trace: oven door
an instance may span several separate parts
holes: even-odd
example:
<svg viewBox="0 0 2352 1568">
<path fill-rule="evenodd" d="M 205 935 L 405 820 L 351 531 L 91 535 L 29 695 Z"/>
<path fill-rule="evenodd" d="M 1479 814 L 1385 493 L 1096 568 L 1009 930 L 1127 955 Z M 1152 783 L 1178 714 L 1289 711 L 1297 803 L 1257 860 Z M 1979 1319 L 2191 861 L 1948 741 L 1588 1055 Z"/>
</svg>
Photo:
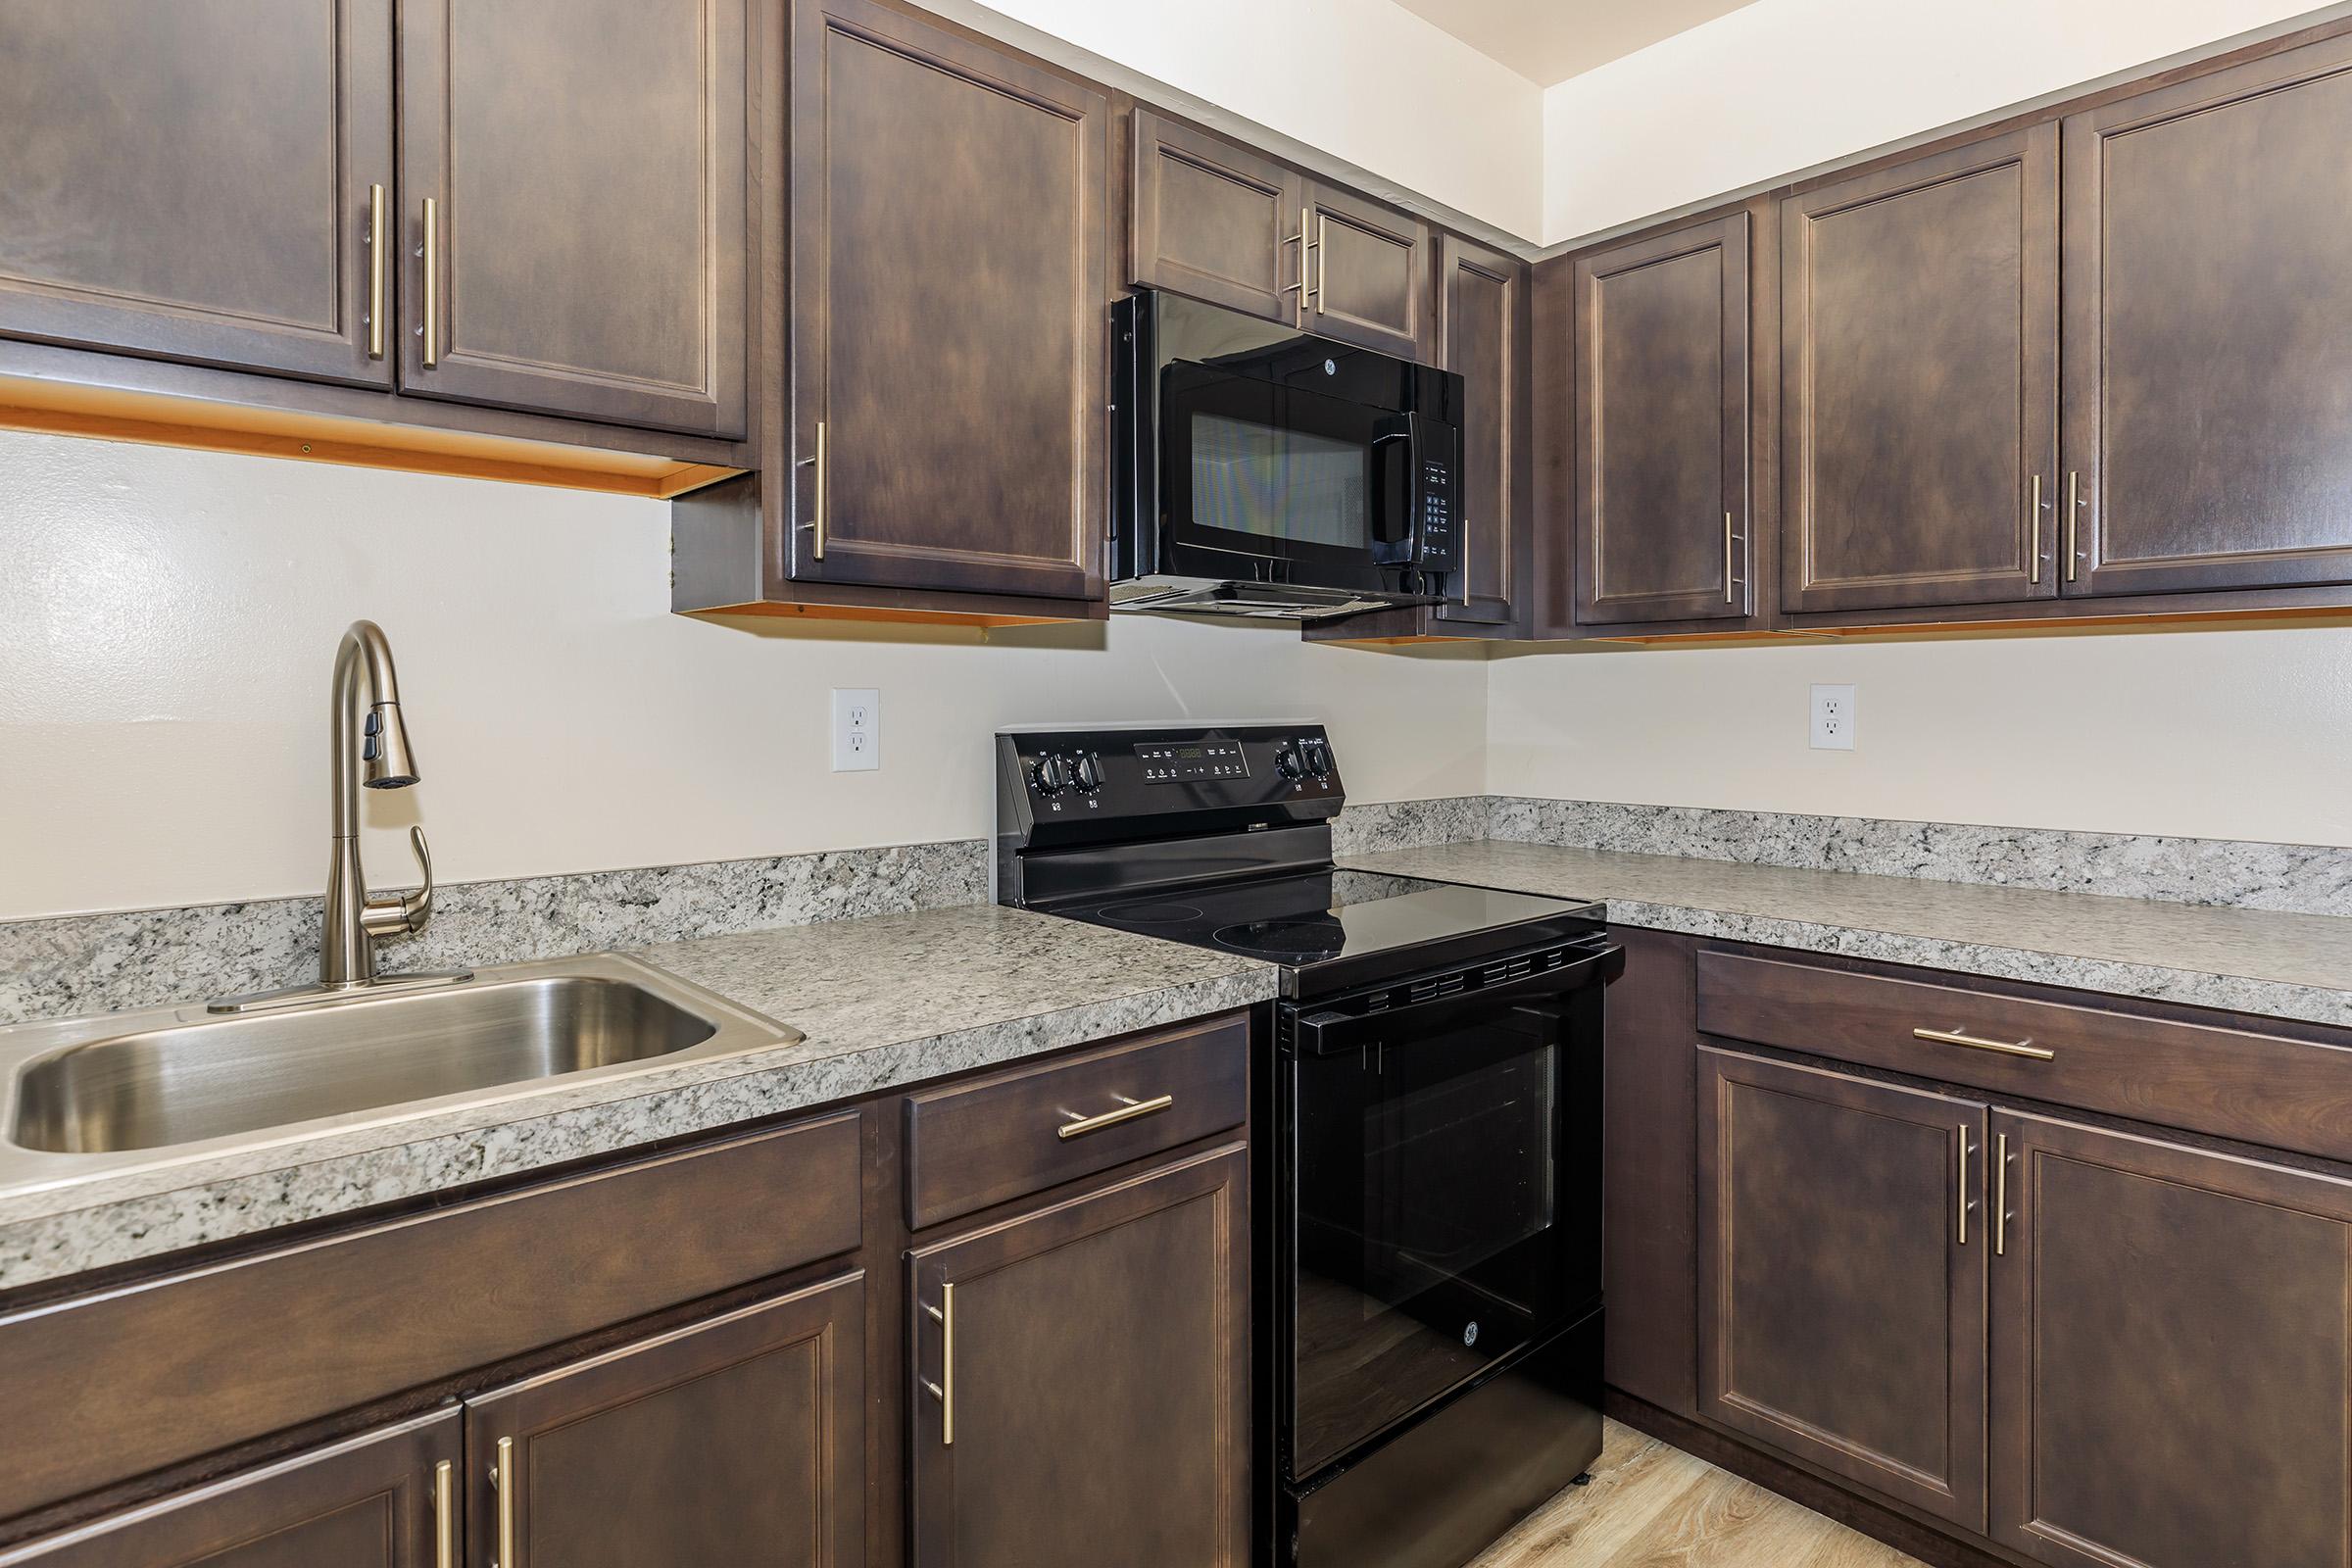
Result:
<svg viewBox="0 0 2352 1568">
<path fill-rule="evenodd" d="M 1413 415 L 1201 365 L 1176 364 L 1162 371 L 1160 417 L 1163 520 L 1180 569 L 1201 576 L 1396 592 L 1414 561 L 1419 468 Z"/>
<path fill-rule="evenodd" d="M 1343 1003 L 1301 1005 L 1292 1020 L 1285 1068 L 1294 1117 L 1287 1304 L 1291 1344 L 1288 1475 L 1298 1484 L 1588 1308 L 1600 1295 L 1600 985 L 1623 965 L 1618 950 L 1604 948 L 1552 971 L 1480 987 L 1466 974 L 1464 990 L 1433 1001 L 1352 1015 Z"/>
</svg>

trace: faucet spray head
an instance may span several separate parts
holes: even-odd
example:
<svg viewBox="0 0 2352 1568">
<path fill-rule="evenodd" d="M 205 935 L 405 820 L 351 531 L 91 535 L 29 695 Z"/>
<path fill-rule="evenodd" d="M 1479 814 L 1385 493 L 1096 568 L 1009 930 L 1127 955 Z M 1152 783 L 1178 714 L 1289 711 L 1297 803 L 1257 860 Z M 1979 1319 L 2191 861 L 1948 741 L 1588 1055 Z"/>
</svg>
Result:
<svg viewBox="0 0 2352 1568">
<path fill-rule="evenodd" d="M 398 789 L 416 785 L 419 777 L 397 701 L 373 704 L 366 716 L 363 728 L 362 757 L 362 784 L 370 789 Z"/>
</svg>

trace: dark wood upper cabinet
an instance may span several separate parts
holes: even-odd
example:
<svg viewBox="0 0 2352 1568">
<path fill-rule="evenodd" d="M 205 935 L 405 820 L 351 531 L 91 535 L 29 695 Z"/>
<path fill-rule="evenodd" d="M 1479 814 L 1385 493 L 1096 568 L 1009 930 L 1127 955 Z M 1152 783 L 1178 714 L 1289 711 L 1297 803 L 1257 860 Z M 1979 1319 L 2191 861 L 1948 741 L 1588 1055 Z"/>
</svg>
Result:
<svg viewBox="0 0 2352 1568">
<path fill-rule="evenodd" d="M 1711 1419 L 1927 1513 L 1976 1531 L 1984 1528 L 1986 1269 L 1992 1243 L 1983 1222 L 1987 1112 L 1984 1104 L 1706 1048 L 1698 1053 L 1697 1146 L 1700 1412 Z"/>
<path fill-rule="evenodd" d="M 1806 190 L 1783 203 L 1784 606 L 1792 612 L 2017 601 L 2057 594 L 2057 134 L 2048 124 Z"/>
<path fill-rule="evenodd" d="M 1533 529 L 1532 393 L 1530 367 L 1530 269 L 1517 258 L 1447 233 L 1438 239 L 1438 364 L 1464 376 L 1463 465 L 1459 523 L 1463 554 L 1458 590 L 1433 612 L 1439 621 L 1505 629 L 1524 622 Z"/>
<path fill-rule="evenodd" d="M 461 1549 L 462 1421 L 454 1407 L 222 1480 L 1 1554 L 0 1568 L 435 1568 L 455 1562 Z"/>
<path fill-rule="evenodd" d="M 393 0 L 250 0 L 232 12 L 137 0 L 14 0 L 0 9 L 0 122 L 9 128 L 0 167 L 0 335 L 369 385 L 391 383 L 390 322 L 370 313 L 371 296 L 390 306 L 394 256 L 370 243 L 371 190 L 383 190 L 389 218 L 393 187 Z"/>
<path fill-rule="evenodd" d="M 1298 236 L 1302 203 L 1301 178 L 1294 170 L 1242 146 L 1138 108 L 1132 117 L 1128 280 L 1274 319 L 1295 320 L 1298 310 Z"/>
<path fill-rule="evenodd" d="M 2352 144 L 2352 38 L 2337 37 L 2070 116 L 2065 122 L 2065 404 L 2067 464 L 2077 477 L 2067 593 L 2116 594 L 2348 583 L 2352 576 L 2352 202 L 2344 199 L 2345 149 Z"/>
<path fill-rule="evenodd" d="M 2352 1380 L 2344 1325 L 2352 1316 L 2352 1185 L 2343 1180 L 2025 1114 L 1994 1117 L 1995 1153 L 2007 1152 L 2005 1231 L 1995 1233 L 1992 1388 L 1994 1465 L 1991 1533 L 2000 1543 L 2059 1568 L 2201 1568 L 2233 1563 L 2275 1568 L 2336 1568 L 2352 1559 Z"/>
<path fill-rule="evenodd" d="M 644 1568 L 654 1564 L 728 1563 L 769 1568 L 857 1568 L 863 1558 L 865 1407 L 862 1276 L 850 1276 L 611 1351 L 470 1400 L 466 1413 L 467 1510 L 474 1562 L 506 1568 Z"/>
<path fill-rule="evenodd" d="M 1211 1152 L 956 1239 L 914 1249 L 907 1259 L 912 1531 L 907 1562 L 921 1568 L 1245 1568 L 1249 1551 L 1247 1154 L 1238 1148 Z"/>
<path fill-rule="evenodd" d="M 1749 447 L 1749 217 L 1743 212 L 1577 257 L 1573 272 L 1574 465 L 1577 620 L 1585 625 L 1744 618 L 1752 609 Z"/>
<path fill-rule="evenodd" d="M 409 392 L 626 424 L 730 436 L 744 433 L 747 243 L 747 0 L 402 0 L 402 212 L 395 230 L 407 237 L 401 384 Z"/>
<path fill-rule="evenodd" d="M 787 566 L 794 579 L 1076 600 L 1100 596 L 1105 493 L 1107 276 L 1104 261 L 1107 101 L 1102 93 L 1009 54 L 865 0 L 796 0 L 791 69 L 791 301 L 796 501 Z"/>
<path fill-rule="evenodd" d="M 1306 272 L 1303 326 L 1310 331 L 1420 362 L 1431 358 L 1432 234 L 1427 224 L 1412 216 L 1340 188 L 1309 179 L 1304 186 L 1303 250 Z"/>
</svg>

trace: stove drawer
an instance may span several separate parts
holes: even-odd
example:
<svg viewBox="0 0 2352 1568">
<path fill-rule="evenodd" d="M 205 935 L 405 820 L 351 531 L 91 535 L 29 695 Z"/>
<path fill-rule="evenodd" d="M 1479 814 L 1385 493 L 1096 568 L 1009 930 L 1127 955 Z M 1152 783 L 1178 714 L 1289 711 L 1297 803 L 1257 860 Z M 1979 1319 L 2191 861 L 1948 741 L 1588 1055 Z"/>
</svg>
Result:
<svg viewBox="0 0 2352 1568">
<path fill-rule="evenodd" d="M 915 1231 L 1240 1126 L 1247 1114 L 1248 1015 L 1235 1012 L 1092 1052 L 906 1097 L 906 1145 L 907 1225 Z"/>
<path fill-rule="evenodd" d="M 1704 950 L 1697 961 L 1697 1032 L 1910 1073 L 1993 1096 L 2014 1096 L 2331 1158 L 2352 1160 L 2352 1049 L 2227 1026 L 2230 1014 L 2206 1024 L 1977 988 L 1956 974 L 1945 984 Z"/>
</svg>

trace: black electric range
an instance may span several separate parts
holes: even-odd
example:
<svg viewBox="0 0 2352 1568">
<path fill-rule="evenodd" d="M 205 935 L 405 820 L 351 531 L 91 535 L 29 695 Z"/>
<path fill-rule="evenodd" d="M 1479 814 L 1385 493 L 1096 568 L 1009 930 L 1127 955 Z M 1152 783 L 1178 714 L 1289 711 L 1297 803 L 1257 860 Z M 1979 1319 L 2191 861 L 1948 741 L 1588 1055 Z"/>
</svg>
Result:
<svg viewBox="0 0 2352 1568">
<path fill-rule="evenodd" d="M 998 735 L 996 879 L 999 902 L 1149 936 L 1240 954 L 1279 964 L 1281 1000 L 1265 1011 L 1262 1058 L 1252 1065 L 1252 1177 L 1260 1399 L 1261 1560 L 1290 1568 L 1456 1568 L 1584 1469 L 1600 1449 L 1600 996 L 1624 964 L 1596 905 L 1337 867 L 1329 825 L 1346 801 L 1335 751 L 1320 724 L 1008 730 Z"/>
</svg>

